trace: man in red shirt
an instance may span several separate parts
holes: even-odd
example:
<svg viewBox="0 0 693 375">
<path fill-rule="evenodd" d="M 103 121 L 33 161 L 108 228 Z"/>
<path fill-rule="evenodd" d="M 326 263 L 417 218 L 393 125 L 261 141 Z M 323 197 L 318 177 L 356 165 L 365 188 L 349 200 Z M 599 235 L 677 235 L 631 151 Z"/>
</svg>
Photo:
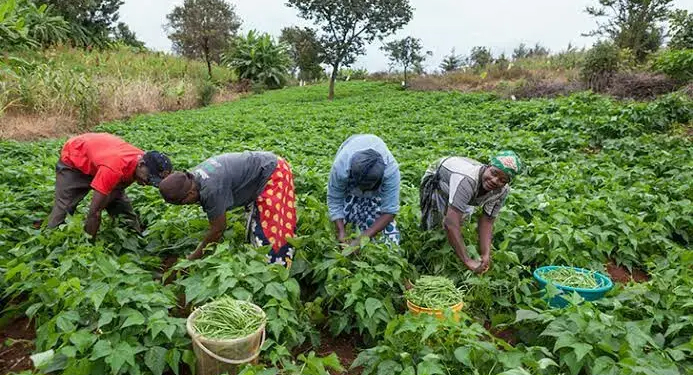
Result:
<svg viewBox="0 0 693 375">
<path fill-rule="evenodd" d="M 172 171 L 172 164 L 168 157 L 156 151 L 145 152 L 113 135 L 105 133 L 87 133 L 69 139 L 63 147 L 56 169 L 55 203 L 48 220 L 48 228 L 53 228 L 63 223 L 67 214 L 73 214 L 80 201 L 88 194 L 89 190 L 94 190 L 84 230 L 94 237 L 98 231 L 101 220 L 101 211 L 105 209 L 112 216 L 123 215 L 135 231 L 141 231 L 138 219 L 124 190 L 128 186 L 135 181 L 142 185 L 156 185 Z"/>
</svg>

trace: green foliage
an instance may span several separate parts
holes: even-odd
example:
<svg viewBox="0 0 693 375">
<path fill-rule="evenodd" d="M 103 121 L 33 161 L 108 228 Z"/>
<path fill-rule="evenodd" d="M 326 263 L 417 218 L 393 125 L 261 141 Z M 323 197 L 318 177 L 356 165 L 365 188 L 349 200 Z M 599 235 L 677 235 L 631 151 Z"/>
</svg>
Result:
<svg viewBox="0 0 693 375">
<path fill-rule="evenodd" d="M 469 65 L 475 69 L 481 69 L 489 65 L 493 62 L 493 57 L 491 53 L 489 48 L 481 46 L 476 46 L 471 49 L 468 59 Z"/>
<path fill-rule="evenodd" d="M 268 33 L 260 33 L 254 30 L 250 30 L 247 35 L 235 38 L 229 51 L 222 55 L 222 61 L 237 72 L 239 78 L 244 79 L 248 79 L 255 83 L 264 84 L 267 88 L 274 89 L 283 87 L 286 81 L 286 75 L 291 63 L 289 58 L 287 45 L 276 42 Z"/>
<path fill-rule="evenodd" d="M 455 49 L 452 47 L 450 54 L 445 56 L 439 67 L 445 72 L 449 72 L 457 70 L 461 68 L 464 63 L 463 58 L 455 53 Z"/>
<path fill-rule="evenodd" d="M 539 43 L 536 43 L 534 47 L 527 48 L 524 42 L 519 44 L 513 51 L 512 56 L 513 60 L 541 57 L 545 57 L 549 55 L 550 51 Z M 567 48 L 570 49 L 570 46 Z"/>
<path fill-rule="evenodd" d="M 70 27 L 69 38 L 70 43 L 76 46 L 83 47 L 97 47 L 101 48 L 108 47 L 110 43 L 110 35 L 119 17 L 119 10 L 124 0 L 46 0 L 45 2 L 53 7 L 54 10 L 68 22 Z"/>
<path fill-rule="evenodd" d="M 175 52 L 185 57 L 203 59 L 207 63 L 209 76 L 212 77 L 211 62 L 220 63 L 222 54 L 229 46 L 230 42 L 241 25 L 241 20 L 235 12 L 235 7 L 223 0 L 185 0 L 182 5 L 175 7 L 167 16 L 168 23 L 164 26 L 172 43 L 172 47 Z"/>
<path fill-rule="evenodd" d="M 683 49 L 679 50 L 666 50 L 659 53 L 654 57 L 652 64 L 653 70 L 663 73 L 676 80 L 682 83 L 685 83 L 693 80 L 693 49 Z"/>
<path fill-rule="evenodd" d="M 287 5 L 298 10 L 300 16 L 305 19 L 310 20 L 320 27 L 322 33 L 319 37 L 325 62 L 331 65 L 332 69 L 329 88 L 328 99 L 334 99 L 334 85 L 340 66 L 349 66 L 355 62 L 357 56 L 365 54 L 365 45 L 371 43 L 377 38 L 383 38 L 394 33 L 405 25 L 411 20 L 413 12 L 408 0 L 357 0 L 347 3 L 328 0 L 288 0 Z"/>
<path fill-rule="evenodd" d="M 210 80 L 206 80 L 198 85 L 197 90 L 197 97 L 198 105 L 202 107 L 207 106 L 211 104 L 217 91 L 217 88 L 214 83 Z"/>
<path fill-rule="evenodd" d="M 53 15 L 51 7 L 45 5 L 37 6 L 30 0 L 8 0 L 0 4 L 0 47 L 4 50 L 23 48 L 33 48 L 41 46 L 47 46 L 64 41 L 68 35 L 68 23 L 61 17 Z"/>
<path fill-rule="evenodd" d="M 291 270 L 265 264 L 266 248 L 254 249 L 244 244 L 243 209 L 230 212 L 225 240 L 199 261 L 180 261 L 161 277 L 175 282 L 160 282 L 162 257 L 185 255 L 193 250 L 209 224 L 198 206 L 167 206 L 154 188 L 133 186 L 127 190 L 147 230 L 140 238 L 105 217 L 99 239 L 92 245 L 82 233 L 87 201 L 56 231 L 33 227 L 34 221 L 45 219 L 53 200 L 54 168 L 63 139 L 30 142 L 0 141 L 0 232 L 0 291 L 3 305 L 32 317 L 37 329 L 36 354 L 45 352 L 44 370 L 92 374 L 181 372 L 194 361 L 183 325 L 188 309 L 223 295 L 252 300 L 268 313 L 268 340 L 260 361 L 275 368 L 248 367 L 248 374 L 321 374 L 339 366 L 335 358 L 300 353 L 319 352 L 316 331 L 351 332 L 361 351 L 358 362 L 367 373 L 452 374 L 686 374 L 693 365 L 691 241 L 693 237 L 693 151 L 691 140 L 671 131 L 693 120 L 693 103 L 684 95 L 671 95 L 649 103 L 617 101 L 588 92 L 551 100 L 507 101 L 488 94 L 401 91 L 394 85 L 373 82 L 345 82 L 337 102 L 323 100 L 325 85 L 279 90 L 208 108 L 144 116 L 102 125 L 95 130 L 117 134 L 144 149 L 161 149 L 169 154 L 179 170 L 190 168 L 209 155 L 234 150 L 262 149 L 276 152 L 291 161 L 295 176 L 299 221 L 295 260 Z M 463 154 L 484 162 L 499 148 L 515 149 L 527 164 L 527 173 L 511 182 L 513 190 L 494 225 L 492 268 L 485 275 L 474 275 L 459 264 L 441 229 L 419 230 L 418 185 L 426 168 L 442 155 Z M 348 135 L 367 132 L 381 133 L 399 163 L 402 176 L 401 209 L 396 219 L 403 238 L 401 249 L 374 242 L 346 249 L 337 246 L 325 202 L 327 179 L 335 151 Z M 649 282 L 620 284 L 598 303 L 586 302 L 560 310 L 549 309 L 530 272 L 542 264 L 571 265 L 601 271 L 609 259 L 628 268 L 642 268 L 649 272 Z M 414 280 L 421 274 L 445 276 L 468 288 L 459 322 L 406 314 L 402 297 L 404 279 Z M 462 228 L 471 255 L 477 254 L 475 217 Z M 510 331 L 514 347 L 494 336 Z"/>
<path fill-rule="evenodd" d="M 322 48 L 317 39 L 316 31 L 310 28 L 288 27 L 282 29 L 279 41 L 285 43 L 289 46 L 289 54 L 293 62 L 292 70 L 294 74 L 298 69 L 298 78 L 302 80 L 317 80 L 322 78 L 325 74 L 323 69 L 320 64 L 323 63 L 322 52 Z"/>
<path fill-rule="evenodd" d="M 389 58 L 391 66 L 401 65 L 404 73 L 404 85 L 407 86 L 407 72 L 410 67 L 421 67 L 427 56 L 431 56 L 433 52 L 429 51 L 423 52 L 423 47 L 420 39 L 409 36 L 403 39 L 392 41 L 386 44 L 381 48 Z"/>
<path fill-rule="evenodd" d="M 680 9 L 673 12 L 669 18 L 671 31 L 670 29 L 671 38 L 667 46 L 672 49 L 693 49 L 693 13 L 688 12 L 687 10 Z"/>
<path fill-rule="evenodd" d="M 597 92 L 600 92 L 606 89 L 610 83 L 613 76 L 618 70 L 621 62 L 620 50 L 614 43 L 599 41 L 586 53 L 581 70 L 581 78 L 589 88 Z"/>
<path fill-rule="evenodd" d="M 138 40 L 136 35 L 124 22 L 119 22 L 117 25 L 113 34 L 115 41 L 122 44 L 140 49 L 146 48 L 144 42 Z"/>
<path fill-rule="evenodd" d="M 654 0 L 650 1 L 628 0 L 598 0 L 599 7 L 589 6 L 584 11 L 595 18 L 606 19 L 604 23 L 597 23 L 597 29 L 586 34 L 588 36 L 605 36 L 617 46 L 622 49 L 630 49 L 638 61 L 643 62 L 648 54 L 656 51 L 661 45 L 663 41 L 663 31 L 660 24 L 668 19 L 673 0 Z"/>
</svg>

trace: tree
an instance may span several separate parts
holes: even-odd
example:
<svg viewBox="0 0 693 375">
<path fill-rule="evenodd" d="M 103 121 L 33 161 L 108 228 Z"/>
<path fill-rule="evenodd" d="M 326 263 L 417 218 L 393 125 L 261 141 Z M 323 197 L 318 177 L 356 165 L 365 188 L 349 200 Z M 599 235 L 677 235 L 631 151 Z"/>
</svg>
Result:
<svg viewBox="0 0 693 375">
<path fill-rule="evenodd" d="M 444 72 L 449 72 L 457 70 L 462 67 L 463 63 L 462 57 L 458 56 L 455 51 L 455 48 L 452 48 L 450 54 L 445 56 L 443 60 L 439 66 Z"/>
<path fill-rule="evenodd" d="M 423 47 L 420 39 L 409 36 L 408 37 L 390 42 L 381 47 L 388 57 L 390 61 L 391 66 L 400 65 L 402 66 L 404 74 L 404 84 L 406 88 L 408 82 L 407 77 L 407 72 L 410 67 L 420 67 L 426 57 L 432 55 L 431 51 L 422 52 Z"/>
<path fill-rule="evenodd" d="M 693 49 L 693 14 L 685 10 L 677 10 L 672 13 L 670 18 L 671 38 L 669 45 L 672 49 Z"/>
<path fill-rule="evenodd" d="M 381 39 L 393 33 L 408 23 L 412 17 L 412 10 L 408 0 L 355 0 L 345 1 L 323 0 L 288 0 L 287 5 L 298 10 L 301 17 L 312 21 L 319 26 L 322 32 L 319 39 L 323 49 L 324 61 L 332 67 L 328 99 L 332 100 L 334 96 L 334 84 L 341 65 L 348 66 L 355 62 L 356 57 L 365 53 L 365 45 L 372 42 L 377 38 Z"/>
<path fill-rule="evenodd" d="M 531 49 L 528 50 L 525 44 L 521 43 L 518 47 L 513 50 L 513 52 L 512 56 L 513 60 L 516 60 L 528 57 L 529 53 Z"/>
<path fill-rule="evenodd" d="M 655 51 L 661 46 L 663 39 L 662 22 L 666 21 L 670 10 L 672 0 L 598 0 L 599 7 L 588 6 L 585 11 L 598 19 L 606 19 L 604 23 L 597 21 L 597 29 L 582 35 L 589 36 L 607 36 L 621 49 L 630 49 L 638 61 L 643 61 L 649 53 Z"/>
<path fill-rule="evenodd" d="M 222 61 L 227 65 L 235 69 L 240 79 L 248 79 L 256 83 L 259 83 L 271 89 L 282 87 L 286 80 L 286 75 L 291 63 L 288 53 L 288 46 L 282 43 L 276 43 L 274 39 L 267 33 L 261 34 L 254 30 L 250 30 L 246 36 L 238 37 L 234 39 L 229 52 L 222 55 Z"/>
<path fill-rule="evenodd" d="M 100 46 L 107 44 L 110 35 L 113 30 L 115 24 L 119 18 L 119 12 L 120 6 L 125 2 L 122 0 L 45 0 L 44 2 L 53 6 L 53 10 L 69 22 L 72 29 L 73 42 L 80 45 L 96 44 Z"/>
<path fill-rule="evenodd" d="M 136 35 L 124 22 L 119 22 L 117 25 L 113 34 L 115 41 L 122 43 L 126 45 L 138 48 L 144 48 L 145 46 L 144 42 L 138 40 Z"/>
<path fill-rule="evenodd" d="M 207 64 L 210 79 L 212 75 L 211 62 L 219 63 L 221 55 L 228 47 L 231 40 L 241 26 L 241 21 L 235 12 L 235 7 L 222 0 L 184 0 L 183 5 L 175 7 L 171 13 L 167 15 L 168 22 L 164 27 L 168 34 L 169 39 L 173 42 L 173 51 L 189 58 L 202 58 Z"/>
<path fill-rule="evenodd" d="M 289 54 L 293 63 L 292 69 L 293 73 L 299 72 L 298 78 L 302 80 L 312 80 L 320 78 L 323 74 L 323 68 L 319 65 L 323 62 L 322 57 L 322 49 L 316 35 L 316 31 L 310 28 L 288 27 L 282 29 L 279 41 L 285 43 L 289 46 Z"/>
<path fill-rule="evenodd" d="M 471 49 L 470 55 L 468 59 L 471 66 L 476 69 L 482 68 L 492 63 L 493 61 L 493 57 L 490 51 L 487 47 L 480 46 L 476 46 Z"/>
</svg>

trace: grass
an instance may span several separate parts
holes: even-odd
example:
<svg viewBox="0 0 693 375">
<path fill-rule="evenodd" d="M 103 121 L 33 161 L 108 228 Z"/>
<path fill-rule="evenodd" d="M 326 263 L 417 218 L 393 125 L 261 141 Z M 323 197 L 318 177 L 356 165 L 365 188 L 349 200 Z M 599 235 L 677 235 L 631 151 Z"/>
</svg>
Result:
<svg viewBox="0 0 693 375">
<path fill-rule="evenodd" d="M 63 47 L 58 47 L 44 51 L 26 51 L 0 58 L 0 116 L 4 116 L 0 129 L 0 138 L 22 140 L 56 136 L 85 130 L 101 122 L 128 117 L 136 114 L 194 108 L 201 104 L 232 100 L 237 96 L 230 87 L 236 76 L 231 70 L 216 65 L 213 69 L 213 83 L 217 86 L 216 95 L 210 97 L 206 65 L 202 62 L 180 58 L 159 52 L 146 52 L 125 47 L 100 51 L 92 51 Z"/>
</svg>

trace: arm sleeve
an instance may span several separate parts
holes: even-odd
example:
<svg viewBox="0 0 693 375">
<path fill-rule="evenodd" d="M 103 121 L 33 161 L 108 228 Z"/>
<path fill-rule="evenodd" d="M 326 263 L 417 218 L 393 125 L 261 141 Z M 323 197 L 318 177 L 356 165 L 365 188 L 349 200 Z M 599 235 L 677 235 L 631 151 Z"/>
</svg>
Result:
<svg viewBox="0 0 693 375">
<path fill-rule="evenodd" d="M 344 211 L 346 191 L 348 183 L 348 178 L 344 163 L 340 163 L 340 160 L 336 160 L 332 167 L 329 177 L 327 193 L 327 201 L 330 220 L 333 221 L 344 218 Z"/>
<path fill-rule="evenodd" d="M 209 222 L 221 215 L 225 215 L 226 209 L 227 207 L 231 207 L 233 202 L 233 197 L 229 197 L 227 200 L 220 192 L 216 192 L 207 196 L 206 196 L 202 204 L 203 209 L 207 215 Z"/>
<path fill-rule="evenodd" d="M 396 166 L 394 171 L 384 179 L 382 190 L 381 212 L 387 214 L 397 214 L 399 211 L 400 177 L 400 172 L 398 166 Z"/>
<path fill-rule="evenodd" d="M 509 189 L 505 189 L 502 195 L 495 199 L 484 204 L 483 209 L 485 214 L 493 218 L 497 217 L 504 204 L 508 194 Z"/>
<path fill-rule="evenodd" d="M 97 172 L 92 181 L 90 185 L 93 189 L 104 195 L 109 195 L 120 182 L 122 178 L 122 174 L 116 172 L 109 168 L 105 166 L 99 166 Z"/>
<path fill-rule="evenodd" d="M 474 196 L 475 191 L 475 187 L 471 178 L 461 174 L 454 173 L 450 176 L 449 189 L 449 200 L 448 204 L 456 208 L 462 212 L 466 212 L 470 209 L 468 207 Z"/>
</svg>

